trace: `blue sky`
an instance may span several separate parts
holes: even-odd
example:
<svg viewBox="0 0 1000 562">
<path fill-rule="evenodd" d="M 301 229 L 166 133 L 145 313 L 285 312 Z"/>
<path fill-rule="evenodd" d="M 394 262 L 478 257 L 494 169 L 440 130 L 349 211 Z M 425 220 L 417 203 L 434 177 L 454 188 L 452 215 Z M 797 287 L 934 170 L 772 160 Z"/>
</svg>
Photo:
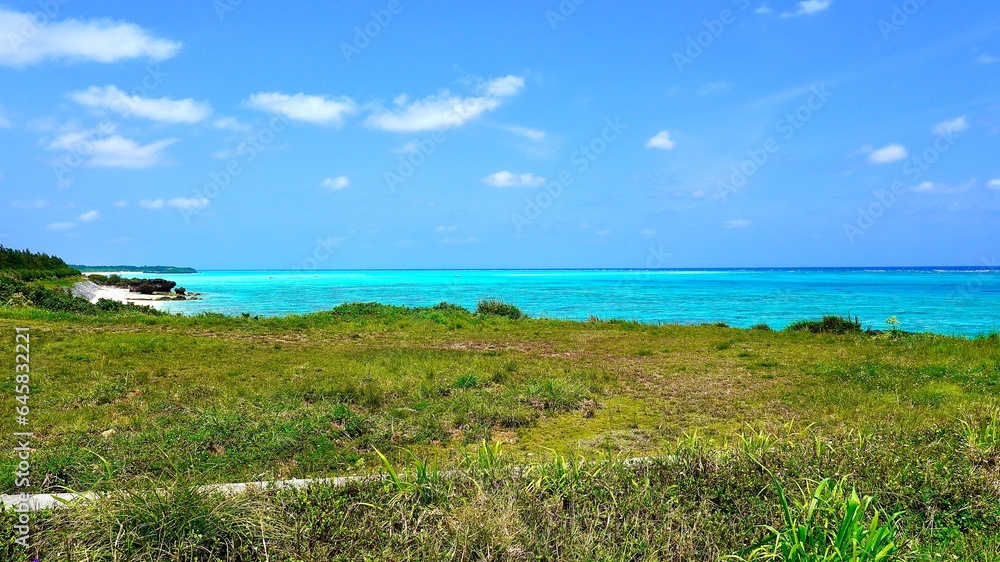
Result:
<svg viewBox="0 0 1000 562">
<path fill-rule="evenodd" d="M 76 264 L 186 264 L 201 268 L 723 267 L 995 264 L 1000 248 L 1000 7 L 995 1 L 725 0 L 684 4 L 647 1 L 616 3 L 593 0 L 482 2 L 375 1 L 270 3 L 233 0 L 157 3 L 44 1 L 0 3 L 0 244 L 55 253 Z"/>
</svg>

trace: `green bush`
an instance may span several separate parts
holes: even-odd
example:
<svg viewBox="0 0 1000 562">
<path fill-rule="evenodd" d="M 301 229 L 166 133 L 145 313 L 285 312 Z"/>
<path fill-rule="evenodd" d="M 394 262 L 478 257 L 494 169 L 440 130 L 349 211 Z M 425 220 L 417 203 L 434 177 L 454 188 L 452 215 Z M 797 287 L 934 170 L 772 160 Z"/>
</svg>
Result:
<svg viewBox="0 0 1000 562">
<path fill-rule="evenodd" d="M 856 317 L 852 319 L 850 315 L 843 317 L 832 315 L 826 315 L 822 320 L 814 321 L 803 320 L 795 322 L 788 326 L 787 331 L 807 331 L 811 333 L 821 333 L 840 334 L 861 333 L 863 330 L 859 319 Z"/>
<path fill-rule="evenodd" d="M 765 323 L 759 323 L 754 325 L 749 329 L 753 330 L 770 332 L 774 330 L 767 324 Z"/>
<path fill-rule="evenodd" d="M 509 318 L 514 320 L 518 320 L 527 317 L 518 306 L 498 300 L 489 299 L 487 300 L 480 300 L 477 306 L 475 313 L 482 316 L 500 316 Z"/>
</svg>

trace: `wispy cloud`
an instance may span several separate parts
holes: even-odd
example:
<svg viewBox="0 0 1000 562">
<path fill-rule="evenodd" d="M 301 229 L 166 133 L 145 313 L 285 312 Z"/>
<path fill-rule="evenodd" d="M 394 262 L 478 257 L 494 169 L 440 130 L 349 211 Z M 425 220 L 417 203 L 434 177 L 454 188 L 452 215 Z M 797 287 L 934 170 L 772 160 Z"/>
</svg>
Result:
<svg viewBox="0 0 1000 562">
<path fill-rule="evenodd" d="M 100 216 L 98 211 L 93 210 L 79 215 L 78 219 L 83 222 L 91 222 L 97 220 Z"/>
<path fill-rule="evenodd" d="M 418 141 L 410 141 L 400 146 L 393 149 L 392 148 L 392 152 L 396 154 L 410 154 L 414 153 L 419 152 L 420 148 Z"/>
<path fill-rule="evenodd" d="M 68 230 L 73 228 L 77 225 L 73 222 L 57 222 L 48 224 L 47 229 L 57 231 L 64 230 Z"/>
<path fill-rule="evenodd" d="M 809 16 L 826 10 L 833 4 L 833 0 L 805 0 L 797 3 L 795 10 L 782 13 L 782 17 Z"/>
<path fill-rule="evenodd" d="M 870 163 L 881 164 L 890 163 L 902 160 L 908 157 L 908 152 L 904 146 L 899 144 L 891 144 L 884 147 L 871 151 L 868 158 Z"/>
<path fill-rule="evenodd" d="M 1000 178 L 996 179 L 991 180 L 987 183 L 987 187 L 994 190 L 1000 190 Z"/>
<path fill-rule="evenodd" d="M 548 134 L 543 131 L 521 126 L 502 126 L 502 130 L 527 138 L 533 141 L 540 142 L 544 142 Z"/>
<path fill-rule="evenodd" d="M 729 82 L 721 81 L 703 84 L 699 89 L 699 94 L 703 95 L 707 95 L 726 92 L 731 88 L 731 84 Z"/>
<path fill-rule="evenodd" d="M 158 199 L 144 199 L 139 201 L 139 206 L 146 209 L 155 210 L 164 208 L 165 203 L 164 199 L 160 198 Z"/>
<path fill-rule="evenodd" d="M 349 97 L 333 98 L 325 96 L 308 95 L 301 93 L 291 95 L 275 92 L 260 92 L 252 95 L 245 103 L 246 107 L 266 112 L 282 115 L 292 120 L 327 125 L 342 126 L 346 116 L 353 114 L 357 111 L 357 104 Z"/>
<path fill-rule="evenodd" d="M 971 180 L 963 184 L 957 185 L 951 185 L 926 181 L 912 187 L 911 191 L 918 193 L 932 194 L 937 195 L 953 195 L 966 192 L 974 188 L 977 184 L 977 180 Z"/>
<path fill-rule="evenodd" d="M 464 238 L 458 238 L 448 237 L 441 240 L 443 244 L 455 245 L 464 244 L 472 244 L 477 242 L 476 238 L 472 236 L 469 236 Z"/>
<path fill-rule="evenodd" d="M 10 203 L 10 207 L 21 209 L 41 209 L 49 207 L 52 203 L 46 199 L 38 199 L 31 201 L 15 200 Z"/>
<path fill-rule="evenodd" d="M 515 174 L 508 171 L 501 171 L 486 177 L 482 179 L 482 182 L 488 185 L 499 188 L 520 187 L 538 187 L 544 184 L 545 178 L 537 176 L 531 173 L 519 174 Z"/>
<path fill-rule="evenodd" d="M 238 132 L 248 132 L 252 129 L 251 126 L 242 122 L 238 119 L 234 117 L 219 117 L 213 121 L 212 126 L 217 129 Z"/>
<path fill-rule="evenodd" d="M 159 61 L 172 57 L 181 49 L 181 43 L 158 38 L 137 25 L 105 19 L 85 20 L 73 19 L 53 22 L 30 13 L 14 11 L 0 6 L 0 65 L 18 67 L 39 63 L 47 60 L 88 61 L 107 63 L 143 57 Z"/>
<path fill-rule="evenodd" d="M 1000 58 L 992 55 L 987 54 L 983 54 L 978 56 L 976 60 L 980 64 L 992 64 L 1000 61 Z"/>
<path fill-rule="evenodd" d="M 737 220 L 728 220 L 723 224 L 724 228 L 742 228 L 750 226 L 752 223 L 752 221 L 744 219 L 739 219 Z"/>
<path fill-rule="evenodd" d="M 676 147 L 676 143 L 672 138 L 670 131 L 664 130 L 648 140 L 646 144 L 646 148 L 653 148 L 670 151 Z"/>
<path fill-rule="evenodd" d="M 184 211 L 201 210 L 209 206 L 210 200 L 205 197 L 199 197 L 191 198 L 178 197 L 169 200 L 166 204 L 170 207 Z"/>
<path fill-rule="evenodd" d="M 444 234 L 451 233 L 456 231 L 458 227 L 454 225 L 444 226 L 443 225 L 435 228 L 435 232 Z"/>
<path fill-rule="evenodd" d="M 365 121 L 369 127 L 392 132 L 415 132 L 459 127 L 484 114 L 495 110 L 502 104 L 504 99 L 516 95 L 524 88 L 524 79 L 516 76 L 505 76 L 482 84 L 477 90 L 476 95 L 465 97 L 446 91 L 411 102 L 405 94 L 396 98 L 392 109 L 379 108 Z"/>
<path fill-rule="evenodd" d="M 968 129 L 969 127 L 966 116 L 962 116 L 952 120 L 948 120 L 937 124 L 932 130 L 935 135 L 948 136 L 960 133 Z"/>
<path fill-rule="evenodd" d="M 198 123 L 211 115 L 212 109 L 207 103 L 199 102 L 192 99 L 148 98 L 128 94 L 114 86 L 102 87 L 92 86 L 86 90 L 71 93 L 69 97 L 84 106 L 113 110 L 123 117 L 136 116 L 156 121 L 174 123 Z"/>
<path fill-rule="evenodd" d="M 47 147 L 51 150 L 60 150 L 89 155 L 86 165 L 90 167 L 105 168 L 126 168 L 133 169 L 146 168 L 162 164 L 164 149 L 177 142 L 178 138 L 169 138 L 143 145 L 134 140 L 115 135 L 104 138 L 92 139 L 90 134 L 83 132 L 74 132 L 60 135 Z"/>
<path fill-rule="evenodd" d="M 321 186 L 333 191 L 337 191 L 345 189 L 351 185 L 350 179 L 346 176 L 341 176 L 337 177 L 329 177 L 323 180 Z"/>
</svg>

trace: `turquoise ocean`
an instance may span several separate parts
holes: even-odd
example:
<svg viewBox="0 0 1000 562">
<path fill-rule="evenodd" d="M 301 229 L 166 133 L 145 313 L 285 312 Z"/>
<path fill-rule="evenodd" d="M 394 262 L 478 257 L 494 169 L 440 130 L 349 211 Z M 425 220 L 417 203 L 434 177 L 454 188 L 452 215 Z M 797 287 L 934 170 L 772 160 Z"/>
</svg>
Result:
<svg viewBox="0 0 1000 562">
<path fill-rule="evenodd" d="M 1000 267 L 971 268 L 626 270 L 465 270 L 211 271 L 182 275 L 145 275 L 172 279 L 189 290 L 202 294 L 202 300 L 160 303 L 164 310 L 185 314 L 208 312 L 270 316 L 324 311 L 346 302 L 373 302 L 411 306 L 430 306 L 444 301 L 472 309 L 480 299 L 493 298 L 513 303 L 533 317 L 585 320 L 591 317 L 685 324 L 724 322 L 740 328 L 764 322 L 777 329 L 797 320 L 830 314 L 855 315 L 873 329 L 886 329 L 886 318 L 896 316 L 904 330 L 972 336 L 1000 330 Z"/>
</svg>

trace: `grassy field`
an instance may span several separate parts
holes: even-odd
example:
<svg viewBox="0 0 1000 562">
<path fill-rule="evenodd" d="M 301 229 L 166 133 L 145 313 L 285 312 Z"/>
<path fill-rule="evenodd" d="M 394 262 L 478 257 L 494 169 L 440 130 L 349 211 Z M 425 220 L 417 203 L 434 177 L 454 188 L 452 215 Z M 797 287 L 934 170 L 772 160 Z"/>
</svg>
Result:
<svg viewBox="0 0 1000 562">
<path fill-rule="evenodd" d="M 1000 381 L 1000 337 L 968 339 L 898 333 L 842 335 L 601 321 L 581 323 L 479 315 L 451 306 L 415 310 L 374 305 L 345 305 L 329 312 L 280 318 L 151 316 L 132 313 L 82 315 L 0 307 L 1 350 L 13 365 L 15 326 L 31 327 L 33 464 L 37 491 L 125 490 L 107 501 L 45 515 L 41 547 L 50 558 L 89 560 L 565 559 L 708 560 L 735 553 L 767 538 L 801 522 L 825 529 L 795 504 L 817 491 L 829 504 L 828 519 L 838 521 L 853 489 L 873 498 L 860 527 L 877 511 L 893 536 L 898 559 L 1000 560 L 1000 423 L 996 418 Z M 197 484 L 387 472 L 385 462 L 408 477 L 305 492 L 264 492 L 229 499 L 195 491 Z M 12 492 L 14 460 L 3 457 L 0 487 Z M 16 431 L 11 414 L 0 419 L 5 433 Z M 783 516 L 780 490 L 786 490 L 791 506 Z M 0 386 L 7 397 L 15 392 L 10 376 Z M 649 463 L 628 464 L 631 457 L 650 457 Z"/>
</svg>

